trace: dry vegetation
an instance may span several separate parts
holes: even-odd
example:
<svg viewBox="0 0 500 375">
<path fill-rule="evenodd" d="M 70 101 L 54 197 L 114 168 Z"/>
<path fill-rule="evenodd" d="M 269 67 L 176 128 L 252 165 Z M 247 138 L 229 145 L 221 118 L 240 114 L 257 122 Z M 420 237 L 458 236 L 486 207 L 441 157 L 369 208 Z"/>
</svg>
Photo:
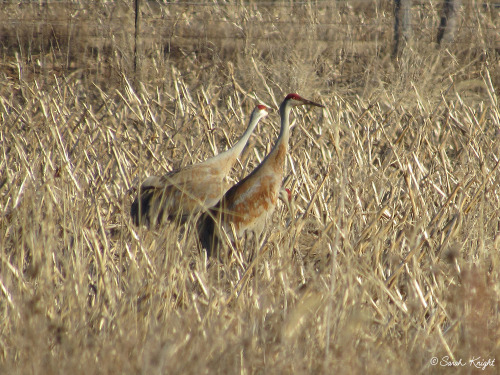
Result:
<svg viewBox="0 0 500 375">
<path fill-rule="evenodd" d="M 212 3 L 202 6 L 145 4 L 140 79 L 133 72 L 133 5 L 131 1 L 58 3 L 45 6 L 14 2 L 0 8 L 1 53 L 0 89 L 0 374 L 63 374 L 344 373 L 498 373 L 499 363 L 482 371 L 468 365 L 469 358 L 500 359 L 500 108 L 499 8 L 465 1 L 456 43 L 438 49 L 433 43 L 439 18 L 439 5 L 433 1 L 414 5 L 414 42 L 396 59 L 391 59 L 392 15 L 391 2 L 313 2 L 291 6 L 291 2 Z M 245 258 L 245 243 L 238 244 L 239 254 L 209 266 L 199 252 L 192 221 L 180 229 L 170 225 L 153 232 L 133 227 L 128 214 L 134 188 L 145 177 L 208 158 L 234 142 L 244 129 L 252 108 L 259 102 L 275 107 L 289 91 L 325 104 L 326 110 L 295 111 L 285 185 L 294 192 L 293 210 L 279 206 L 258 257 L 252 262 Z M 247 175 L 269 150 L 279 130 L 277 111 L 261 122 L 230 178 L 234 182 Z M 448 356 L 467 364 L 463 367 L 430 366 L 430 358 Z"/>
</svg>

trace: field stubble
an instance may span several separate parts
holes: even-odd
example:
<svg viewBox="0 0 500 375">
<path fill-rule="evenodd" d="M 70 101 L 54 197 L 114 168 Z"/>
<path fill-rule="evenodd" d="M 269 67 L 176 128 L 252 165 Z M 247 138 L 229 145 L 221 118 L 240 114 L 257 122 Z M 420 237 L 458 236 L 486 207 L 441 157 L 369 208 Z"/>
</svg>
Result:
<svg viewBox="0 0 500 375">
<path fill-rule="evenodd" d="M 44 22 L 37 26 L 24 19 L 14 38 L 4 37 L 0 91 L 0 220 L 0 372 L 5 373 L 323 373 L 397 373 L 475 371 L 470 365 L 453 369 L 429 364 L 432 357 L 460 360 L 500 358 L 500 270 L 499 55 L 488 43 L 491 30 L 498 30 L 498 13 L 482 7 L 476 18 L 464 15 L 464 25 L 482 26 L 482 34 L 463 27 L 457 37 L 465 42 L 439 49 L 422 40 L 439 17 L 433 7 L 415 17 L 424 32 L 395 60 L 390 59 L 391 12 L 388 4 L 335 5 L 318 10 L 313 3 L 295 8 L 211 5 L 202 11 L 191 8 L 147 7 L 144 21 L 163 20 L 168 27 L 145 31 L 140 84 L 133 77 L 131 2 L 117 2 L 91 7 L 74 4 L 48 10 L 29 4 L 33 17 L 44 11 Z M 291 210 L 279 205 L 257 259 L 245 259 L 245 242 L 237 243 L 237 253 L 207 268 L 207 260 L 199 253 L 193 220 L 180 229 L 171 224 L 154 231 L 133 227 L 128 214 L 134 190 L 147 175 L 158 174 L 208 158 L 231 145 L 242 132 L 253 107 L 259 102 L 275 108 L 289 91 L 325 104 L 325 110 L 294 111 L 285 184 L 295 197 Z M 234 183 L 250 172 L 269 151 L 280 128 L 277 111 L 260 123 L 229 179 Z M 96 40 L 87 22 L 104 19 L 111 38 Z M 383 40 L 376 40 L 361 25 L 369 19 Z M 331 24 L 330 30 L 317 20 L 335 19 L 350 30 Z M 186 38 L 187 31 L 204 35 L 203 41 Z"/>
</svg>

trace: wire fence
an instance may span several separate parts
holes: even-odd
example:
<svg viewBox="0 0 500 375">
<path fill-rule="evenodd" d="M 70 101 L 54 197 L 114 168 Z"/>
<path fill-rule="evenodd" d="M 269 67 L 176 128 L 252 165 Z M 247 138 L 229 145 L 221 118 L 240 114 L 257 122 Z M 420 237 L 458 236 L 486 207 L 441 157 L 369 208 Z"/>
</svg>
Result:
<svg viewBox="0 0 500 375">
<path fill-rule="evenodd" d="M 391 39 L 393 31 L 393 19 L 389 16 L 380 17 L 364 15 L 357 18 L 335 20 L 322 11 L 333 6 L 351 7 L 355 4 L 368 4 L 372 7 L 383 8 L 386 13 L 394 3 L 390 0 L 360 0 L 262 1 L 209 2 L 197 1 L 150 1 L 143 2 L 143 26 L 141 30 L 141 38 L 150 41 L 155 39 L 162 43 L 167 39 L 171 41 L 175 39 L 198 41 L 208 39 L 212 41 L 237 40 L 269 41 L 280 39 L 282 30 L 299 30 L 297 38 L 310 42 L 354 42 L 358 39 L 377 41 L 383 38 Z M 29 29 L 27 33 L 31 38 L 52 33 L 66 39 L 78 37 L 80 26 L 85 26 L 85 35 L 94 39 L 102 38 L 104 42 L 112 36 L 125 32 L 129 33 L 133 25 L 132 1 L 125 2 L 107 1 L 96 2 L 88 0 L 77 1 L 59 0 L 32 1 L 23 0 L 19 1 L 2 2 L 5 4 L 45 8 L 45 11 L 23 13 L 0 10 L 1 22 L 0 29 L 2 40 L 19 39 L 22 27 Z M 461 21 L 454 44 L 470 44 L 470 36 L 476 33 L 482 33 L 482 47 L 488 49 L 498 49 L 500 45 L 500 12 L 492 9 L 500 9 L 500 2 L 492 2 L 462 1 L 463 7 L 476 11 L 474 17 L 462 10 Z M 411 23 L 414 38 L 418 40 L 432 41 L 438 28 L 437 8 L 442 1 L 413 1 L 412 10 L 417 15 Z M 215 10 L 222 10 L 235 8 L 257 12 L 261 8 L 280 9 L 279 16 L 269 12 L 260 17 L 247 17 L 243 19 L 227 11 L 216 14 Z M 308 8 L 316 16 L 306 19 L 294 17 L 294 13 L 284 14 L 282 9 L 288 9 L 293 6 Z M 128 9 L 120 12 L 109 12 L 99 17 L 88 16 L 93 7 L 116 7 L 121 5 Z M 66 7 L 66 17 L 59 14 L 50 15 L 50 8 L 58 6 Z M 490 11 L 492 22 L 480 22 L 480 18 Z M 182 18 L 185 14 L 179 8 L 189 9 L 189 17 Z M 83 9 L 90 12 L 78 12 Z M 317 12 L 323 12 L 319 17 Z"/>
<path fill-rule="evenodd" d="M 245 40 L 250 39 L 256 41 L 263 41 L 282 40 L 281 35 L 274 33 L 270 33 L 267 35 L 255 36 L 257 35 L 248 36 L 240 29 L 235 29 L 234 33 L 230 35 L 220 35 L 216 31 L 210 32 L 205 32 L 181 33 L 168 36 L 158 37 L 148 33 L 148 29 L 153 29 L 149 20 L 145 20 L 145 23 L 150 23 L 146 28 L 142 37 L 147 40 L 156 39 L 160 42 L 166 39 L 171 40 L 177 38 L 196 41 L 209 39 L 214 41 L 221 40 Z M 349 27 L 361 30 L 365 33 L 372 32 L 371 40 L 376 40 L 383 36 L 392 35 L 392 25 L 388 23 L 364 24 L 353 25 L 348 23 L 338 22 L 316 24 L 315 27 L 318 30 L 334 27 L 338 28 Z M 433 39 L 433 34 L 437 32 L 437 25 L 423 26 L 414 22 L 411 27 L 415 40 L 429 39 Z M 338 35 L 334 37 L 308 36 L 302 35 L 300 40 L 305 40 L 313 42 L 325 42 L 356 41 L 356 36 L 346 32 L 344 36 Z M 113 31 L 104 23 L 95 23 L 89 23 L 86 25 L 92 32 L 86 36 L 89 37 L 105 40 L 109 39 L 109 35 L 104 35 Z M 489 27 L 484 27 L 483 31 L 490 31 L 489 36 L 482 39 L 488 44 L 484 46 L 487 49 L 500 49 L 500 33 L 499 28 Z M 11 26 L 36 26 L 40 27 L 45 23 L 42 21 L 32 21 L 28 23 L 24 20 L 10 22 Z M 457 36 L 453 43 L 459 45 L 465 45 L 471 42 L 469 36 Z M 5 33 L 1 33 L 3 39 L 20 39 L 20 32 Z M 247 22 L 245 26 L 250 27 L 262 26 L 264 24 L 275 25 L 278 23 L 266 22 Z M 73 35 L 72 31 L 62 32 L 58 29 L 57 36 L 66 39 Z M 459 31 L 469 30 L 471 33 L 477 31 L 477 27 L 473 26 L 462 25 Z M 52 31 L 54 27 L 67 27 L 67 23 L 61 22 L 49 24 Z M 230 26 L 234 26 L 231 22 L 212 20 L 211 25 L 218 24 L 222 24 Z M 41 32 L 36 32 L 29 35 L 33 39 L 41 35 Z M 279 24 L 292 27 L 296 24 L 281 22 Z M 362 40 L 367 42 L 366 38 Z"/>
<path fill-rule="evenodd" d="M 182 0 L 174 1 L 148 0 L 148 3 L 152 3 L 156 5 L 168 7 L 177 6 L 201 6 L 206 7 L 235 6 L 245 6 L 243 7 L 253 6 L 291 7 L 289 5 L 306 5 L 311 6 L 339 4 L 344 5 L 348 5 L 354 3 L 392 3 L 392 0 L 309 0 L 305 1 L 301 0 L 293 1 L 295 0 L 253 1 L 184 1 Z M 26 0 L 8 1 L 3 0 L 0 4 L 29 5 L 37 5 L 41 6 L 53 4 L 93 5 L 98 2 L 94 0 Z M 488 6 L 495 8 L 500 8 L 500 2 L 494 1 L 484 1 L 469 0 L 461 2 L 463 5 Z M 414 0 L 411 6 L 417 6 L 428 5 L 431 3 L 438 4 L 442 2 L 441 0 Z M 116 3 L 115 0 L 102 0 L 97 3 L 104 4 Z"/>
</svg>

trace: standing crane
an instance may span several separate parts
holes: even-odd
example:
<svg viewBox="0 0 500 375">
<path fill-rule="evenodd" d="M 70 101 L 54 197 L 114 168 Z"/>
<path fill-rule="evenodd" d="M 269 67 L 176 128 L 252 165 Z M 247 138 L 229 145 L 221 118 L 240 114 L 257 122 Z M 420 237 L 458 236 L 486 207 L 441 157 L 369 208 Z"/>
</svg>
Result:
<svg viewBox="0 0 500 375">
<path fill-rule="evenodd" d="M 268 114 L 269 108 L 263 105 L 258 105 L 252 112 L 247 129 L 233 147 L 201 163 L 191 165 L 169 173 L 161 177 L 153 176 L 148 177 L 143 183 L 136 198 L 131 206 L 131 216 L 135 225 L 145 225 L 150 228 L 162 224 L 168 220 L 179 220 L 183 223 L 189 216 L 213 206 L 219 201 L 224 192 L 223 185 L 223 179 L 227 176 L 236 160 L 242 151 L 258 122 Z"/>
<path fill-rule="evenodd" d="M 208 255 L 214 255 L 220 243 L 221 229 L 226 232 L 230 240 L 234 241 L 233 231 L 236 237 L 242 237 L 246 231 L 252 231 L 257 239 L 263 230 L 266 222 L 273 212 L 280 194 L 283 177 L 285 160 L 288 149 L 289 131 L 289 118 L 292 107 L 304 105 L 323 106 L 292 93 L 286 96 L 279 109 L 281 120 L 280 134 L 273 148 L 259 166 L 246 177 L 226 192 L 218 204 L 204 214 L 198 226 L 198 234 L 202 247 L 206 249 Z"/>
</svg>

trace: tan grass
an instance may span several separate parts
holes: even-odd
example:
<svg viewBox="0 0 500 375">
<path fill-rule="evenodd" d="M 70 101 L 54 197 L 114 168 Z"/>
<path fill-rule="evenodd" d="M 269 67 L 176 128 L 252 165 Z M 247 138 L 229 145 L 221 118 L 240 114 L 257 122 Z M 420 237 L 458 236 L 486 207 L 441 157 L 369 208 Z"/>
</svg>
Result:
<svg viewBox="0 0 500 375">
<path fill-rule="evenodd" d="M 500 201 L 499 96 L 498 8 L 467 4 L 457 44 L 438 49 L 430 43 L 438 21 L 437 3 L 416 4 L 414 19 L 419 34 L 397 61 L 390 60 L 392 27 L 391 4 L 358 2 L 295 4 L 291 10 L 287 2 L 200 6 L 145 4 L 143 81 L 134 83 L 132 1 L 89 5 L 85 2 L 50 6 L 9 4 L 0 11 L 3 26 L 0 95 L 0 373 L 18 374 L 161 373 L 350 373 L 476 373 L 468 362 L 471 358 L 500 359 Z M 252 108 L 259 103 L 275 107 L 288 92 L 295 92 L 326 105 L 325 110 L 294 111 L 285 185 L 293 191 L 292 211 L 280 205 L 254 262 L 247 261 L 244 241 L 235 245 L 238 252 L 221 264 L 200 256 L 193 221 L 180 229 L 171 224 L 152 232 L 132 225 L 129 215 L 133 192 L 143 178 L 208 158 L 231 145 L 244 128 Z M 277 111 L 258 125 L 249 146 L 230 176 L 231 184 L 242 178 L 266 156 L 280 128 Z M 431 366 L 430 359 L 446 357 L 468 363 L 463 368 Z M 106 39 L 96 35 L 97 26 L 104 27 Z M 483 372 L 496 374 L 499 363 Z"/>
</svg>

